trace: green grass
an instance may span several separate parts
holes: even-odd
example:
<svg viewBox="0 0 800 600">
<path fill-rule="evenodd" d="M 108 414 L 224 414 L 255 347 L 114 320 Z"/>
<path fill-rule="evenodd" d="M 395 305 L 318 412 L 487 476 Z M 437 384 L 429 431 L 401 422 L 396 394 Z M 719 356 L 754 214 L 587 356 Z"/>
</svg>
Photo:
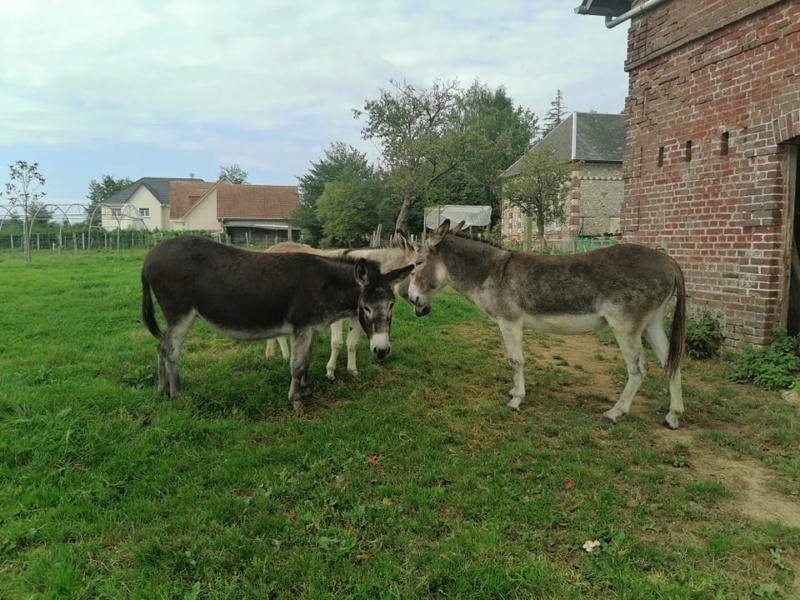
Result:
<svg viewBox="0 0 800 600">
<path fill-rule="evenodd" d="M 216 598 L 789 598 L 799 593 L 800 528 L 742 516 L 742 487 L 701 468 L 710 460 L 752 461 L 773 474 L 774 494 L 791 503 L 800 495 L 800 421 L 796 410 L 774 394 L 724 381 L 721 362 L 686 362 L 684 429 L 672 433 L 659 427 L 669 401 L 664 380 L 652 369 L 630 415 L 614 427 L 597 419 L 615 401 L 625 379 L 613 339 L 586 337 L 590 364 L 581 362 L 558 337 L 531 333 L 526 337 L 528 398 L 517 415 L 503 409 L 511 380 L 497 328 L 454 292 L 437 295 L 430 316 L 417 320 L 408 306 L 397 302 L 392 353 L 382 364 L 371 361 L 363 339 L 357 379 L 346 376 L 341 356 L 337 381 L 325 380 L 329 336 L 317 340 L 310 374 L 313 396 L 304 415 L 293 414 L 288 404 L 289 367 L 279 359 L 265 360 L 263 343 L 241 344 L 216 336 L 197 322 L 185 345 L 181 368 L 185 394 L 171 401 L 156 395 L 155 341 L 139 322 L 141 251 L 55 256 L 42 252 L 27 266 L 15 253 L 0 256 L 0 598 Z M 589 370 L 600 368 L 614 384 L 605 388 Z M 591 553 L 582 548 L 586 541 L 600 542 Z"/>
</svg>

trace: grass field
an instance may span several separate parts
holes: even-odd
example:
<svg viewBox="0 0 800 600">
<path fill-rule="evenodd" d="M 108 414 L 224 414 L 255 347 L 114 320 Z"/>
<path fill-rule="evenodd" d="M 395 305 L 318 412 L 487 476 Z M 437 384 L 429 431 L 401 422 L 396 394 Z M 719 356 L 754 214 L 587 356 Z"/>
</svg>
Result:
<svg viewBox="0 0 800 600">
<path fill-rule="evenodd" d="M 293 414 L 287 402 L 289 371 L 282 359 L 264 359 L 264 343 L 239 344 L 212 334 L 198 321 L 186 342 L 182 360 L 183 396 L 169 401 L 156 396 L 155 341 L 139 322 L 141 252 L 38 255 L 26 266 L 18 254 L 0 254 L 0 599 L 137 598 L 372 598 L 800 598 L 800 416 L 780 395 L 724 381 L 720 362 L 687 362 L 684 370 L 686 413 L 681 430 L 672 432 L 659 426 L 668 405 L 666 382 L 653 367 L 627 419 L 615 426 L 597 421 L 600 414 L 612 405 L 626 380 L 622 359 L 607 334 L 566 338 L 531 333 L 526 337 L 528 398 L 517 415 L 503 409 L 511 383 L 497 328 L 453 292 L 437 295 L 430 316 L 417 320 L 407 305 L 396 305 L 392 355 L 382 363 L 372 362 L 363 339 L 357 379 L 346 376 L 342 355 L 336 382 L 325 380 L 328 335 L 318 338 L 310 376 L 314 394 L 304 415 Z"/>
</svg>

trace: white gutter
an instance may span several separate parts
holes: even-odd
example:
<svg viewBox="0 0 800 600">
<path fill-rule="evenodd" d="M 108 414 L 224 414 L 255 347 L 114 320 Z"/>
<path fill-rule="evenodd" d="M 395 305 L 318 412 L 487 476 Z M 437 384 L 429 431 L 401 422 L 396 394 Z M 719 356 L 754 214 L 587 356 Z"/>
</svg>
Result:
<svg viewBox="0 0 800 600">
<path fill-rule="evenodd" d="M 647 0 L 641 4 L 622 14 L 617 17 L 606 16 L 605 23 L 606 27 L 610 29 L 624 22 L 642 14 L 663 3 L 668 0 Z"/>
</svg>

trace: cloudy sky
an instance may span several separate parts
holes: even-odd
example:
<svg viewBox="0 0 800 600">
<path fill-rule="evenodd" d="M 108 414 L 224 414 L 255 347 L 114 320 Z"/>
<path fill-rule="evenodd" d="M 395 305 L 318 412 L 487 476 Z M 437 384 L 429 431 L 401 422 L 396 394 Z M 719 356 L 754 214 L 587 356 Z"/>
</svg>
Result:
<svg viewBox="0 0 800 600">
<path fill-rule="evenodd" d="M 392 78 L 428 86 L 435 80 L 458 80 L 465 87 L 477 80 L 493 88 L 503 85 L 515 103 L 543 117 L 559 88 L 570 111 L 621 112 L 627 90 L 627 76 L 623 69 L 627 40 L 627 23 L 609 31 L 601 18 L 574 14 L 580 0 L 496 0 L 489 2 L 395 0 L 74 0 L 2 0 L 0 10 L 0 190 L 8 179 L 7 165 L 22 160 L 39 163 L 49 203 L 83 202 L 90 181 L 105 174 L 134 179 L 145 176 L 217 178 L 220 165 L 240 164 L 255 184 L 295 185 L 334 140 L 349 143 L 370 154 L 372 148 L 359 137 L 365 122 L 354 119 L 352 112 L 390 87 Z"/>
</svg>

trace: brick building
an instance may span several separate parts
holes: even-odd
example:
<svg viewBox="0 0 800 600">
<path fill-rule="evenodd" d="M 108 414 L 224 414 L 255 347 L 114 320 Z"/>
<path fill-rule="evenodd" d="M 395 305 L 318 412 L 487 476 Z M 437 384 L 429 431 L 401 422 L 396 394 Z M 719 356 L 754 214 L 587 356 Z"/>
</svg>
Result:
<svg viewBox="0 0 800 600">
<path fill-rule="evenodd" d="M 623 161 L 624 197 L 621 212 L 621 227 L 624 240 L 662 248 L 677 259 L 685 271 L 691 305 L 711 308 L 721 318 L 729 346 L 768 343 L 773 327 L 787 327 L 792 334 L 800 331 L 800 276 L 800 259 L 796 258 L 800 234 L 798 190 L 798 145 L 800 141 L 800 3 L 796 0 L 653 0 L 634 2 L 619 0 L 586 1 L 575 11 L 605 15 L 608 27 L 630 18 L 628 53 L 625 68 L 629 75 L 629 93 L 626 102 L 626 147 Z"/>
</svg>

